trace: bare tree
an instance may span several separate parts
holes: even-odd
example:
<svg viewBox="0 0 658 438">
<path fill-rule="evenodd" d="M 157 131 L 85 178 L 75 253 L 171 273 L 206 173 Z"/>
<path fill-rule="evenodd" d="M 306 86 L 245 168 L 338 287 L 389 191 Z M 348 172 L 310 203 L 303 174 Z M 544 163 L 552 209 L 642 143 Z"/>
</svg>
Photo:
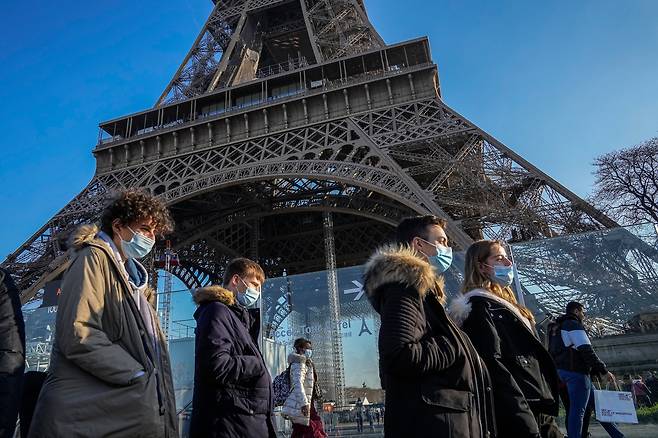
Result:
<svg viewBox="0 0 658 438">
<path fill-rule="evenodd" d="M 595 160 L 596 169 L 594 173 L 596 177 L 595 190 L 593 197 L 595 203 L 603 210 L 612 216 L 627 224 L 636 224 L 650 222 L 658 223 L 658 136 L 634 146 L 602 155 Z"/>
</svg>

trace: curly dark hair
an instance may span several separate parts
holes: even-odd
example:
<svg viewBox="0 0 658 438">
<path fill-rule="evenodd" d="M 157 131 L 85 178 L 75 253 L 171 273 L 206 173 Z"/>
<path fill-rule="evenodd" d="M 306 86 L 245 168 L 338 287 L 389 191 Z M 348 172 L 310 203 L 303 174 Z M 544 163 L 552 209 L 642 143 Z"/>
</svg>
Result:
<svg viewBox="0 0 658 438">
<path fill-rule="evenodd" d="M 148 218 L 153 221 L 156 234 L 167 234 L 173 232 L 173 221 L 171 217 L 167 206 L 159 199 L 149 193 L 139 189 L 125 189 L 114 193 L 105 207 L 101 215 L 100 223 L 102 231 L 113 237 L 112 222 L 117 219 L 123 225 L 127 225 L 133 222 Z"/>
</svg>

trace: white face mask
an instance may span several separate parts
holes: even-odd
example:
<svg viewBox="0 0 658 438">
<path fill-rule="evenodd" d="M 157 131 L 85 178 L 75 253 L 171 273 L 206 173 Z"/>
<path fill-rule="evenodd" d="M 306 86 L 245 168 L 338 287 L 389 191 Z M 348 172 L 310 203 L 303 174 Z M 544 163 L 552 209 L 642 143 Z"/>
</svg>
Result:
<svg viewBox="0 0 658 438">
<path fill-rule="evenodd" d="M 313 351 L 312 349 L 307 349 L 308 350 L 305 350 L 304 354 L 308 360 L 309 359 L 312 357 Z"/>
<path fill-rule="evenodd" d="M 155 244 L 155 240 L 148 237 L 140 233 L 134 231 L 129 227 L 127 227 L 133 234 L 132 238 L 128 241 L 121 239 L 121 247 L 126 258 L 142 258 L 149 254 Z"/>
<path fill-rule="evenodd" d="M 428 241 L 424 239 L 419 238 L 428 244 L 436 249 L 437 253 L 436 255 L 432 256 L 423 253 L 428 259 L 429 263 L 436 269 L 438 273 L 442 273 L 446 271 L 451 266 L 453 258 L 452 248 L 448 246 L 446 247 L 439 245 L 433 244 Z"/>
<path fill-rule="evenodd" d="M 508 266 L 502 265 L 494 265 L 492 266 L 484 264 L 487 266 L 490 266 L 493 269 L 493 273 L 490 277 L 492 281 L 500 285 L 500 286 L 507 287 L 511 285 L 514 279 L 514 273 L 512 265 Z"/>
<path fill-rule="evenodd" d="M 256 304 L 260 296 L 260 290 L 254 288 L 247 285 L 241 277 L 240 280 L 246 288 L 244 292 L 236 292 L 236 299 L 245 307 L 249 308 Z"/>
</svg>

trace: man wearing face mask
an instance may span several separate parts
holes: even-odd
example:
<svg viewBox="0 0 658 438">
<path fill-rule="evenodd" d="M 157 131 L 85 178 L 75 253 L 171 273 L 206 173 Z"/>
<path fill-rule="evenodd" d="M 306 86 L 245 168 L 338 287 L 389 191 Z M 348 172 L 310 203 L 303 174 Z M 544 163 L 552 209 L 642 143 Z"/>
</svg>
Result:
<svg viewBox="0 0 658 438">
<path fill-rule="evenodd" d="M 127 190 L 118 193 L 102 212 L 100 231 L 96 225 L 83 225 L 74 232 L 69 240 L 70 254 L 69 266 L 63 278 L 56 323 L 56 330 L 48 376 L 40 393 L 29 432 L 30 438 L 95 436 L 178 437 L 174 393 L 167 346 L 153 306 L 155 295 L 148 287 L 148 273 L 137 259 L 147 256 L 154 246 L 156 234 L 168 233 L 173 226 L 167 207 L 157 198 L 138 190 Z"/>
<path fill-rule="evenodd" d="M 265 280 L 264 272 L 258 264 L 246 258 L 238 258 L 231 261 L 225 269 L 222 286 L 213 285 L 198 289 L 194 294 L 194 300 L 198 306 L 194 314 L 197 324 L 195 332 L 195 370 L 190 437 L 209 437 L 236 438 L 241 437 L 276 438 L 272 417 L 273 406 L 271 377 L 258 347 L 261 315 L 258 306 L 262 286 Z"/>
<path fill-rule="evenodd" d="M 446 222 L 434 216 L 421 216 L 404 219 L 397 227 L 397 243 L 379 248 L 366 264 L 364 278 L 364 289 L 372 306 L 382 316 L 378 340 L 381 387 L 386 390 L 386 404 L 385 437 L 413 437 L 442 436 L 456 438 L 496 437 L 493 421 L 491 390 L 488 385 L 486 372 L 468 338 L 449 319 L 444 308 L 445 296 L 442 274 L 450 267 L 452 254 L 445 231 Z"/>
</svg>

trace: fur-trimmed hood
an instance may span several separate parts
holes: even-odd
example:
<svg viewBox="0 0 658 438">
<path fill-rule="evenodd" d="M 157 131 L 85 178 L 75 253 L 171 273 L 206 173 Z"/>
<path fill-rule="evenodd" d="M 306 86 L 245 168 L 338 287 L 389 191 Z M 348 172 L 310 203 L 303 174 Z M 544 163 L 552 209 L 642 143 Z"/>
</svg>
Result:
<svg viewBox="0 0 658 438">
<path fill-rule="evenodd" d="M 442 302 L 444 301 L 443 280 L 429 263 L 418 256 L 412 248 L 406 245 L 389 245 L 380 248 L 372 255 L 366 264 L 364 278 L 364 290 L 371 302 L 375 302 L 381 286 L 390 283 L 400 283 L 415 288 L 422 298 L 430 291 L 434 291 Z"/>
<path fill-rule="evenodd" d="M 296 363 L 306 363 L 308 360 L 305 355 L 296 353 L 293 352 L 288 355 L 288 362 L 289 364 Z"/>
<path fill-rule="evenodd" d="M 234 293 L 218 285 L 211 285 L 206 287 L 198 288 L 194 293 L 193 298 L 194 302 L 198 305 L 208 302 L 217 301 L 229 306 L 234 305 L 236 301 Z"/>
<path fill-rule="evenodd" d="M 507 301 L 495 295 L 484 289 L 475 289 L 465 294 L 462 294 L 452 300 L 448 309 L 448 314 L 457 326 L 461 327 L 468 317 L 472 309 L 472 305 L 470 301 L 471 297 L 482 297 L 493 301 L 503 306 L 510 311 L 519 319 L 523 322 L 530 331 L 532 331 L 532 323 L 525 317 L 524 317 L 516 307 Z"/>
<path fill-rule="evenodd" d="M 76 228 L 71 234 L 68 239 L 68 247 L 75 251 L 79 250 L 86 244 L 88 244 L 96 240 L 96 237 L 99 232 L 99 227 L 95 224 L 83 224 Z"/>
</svg>

